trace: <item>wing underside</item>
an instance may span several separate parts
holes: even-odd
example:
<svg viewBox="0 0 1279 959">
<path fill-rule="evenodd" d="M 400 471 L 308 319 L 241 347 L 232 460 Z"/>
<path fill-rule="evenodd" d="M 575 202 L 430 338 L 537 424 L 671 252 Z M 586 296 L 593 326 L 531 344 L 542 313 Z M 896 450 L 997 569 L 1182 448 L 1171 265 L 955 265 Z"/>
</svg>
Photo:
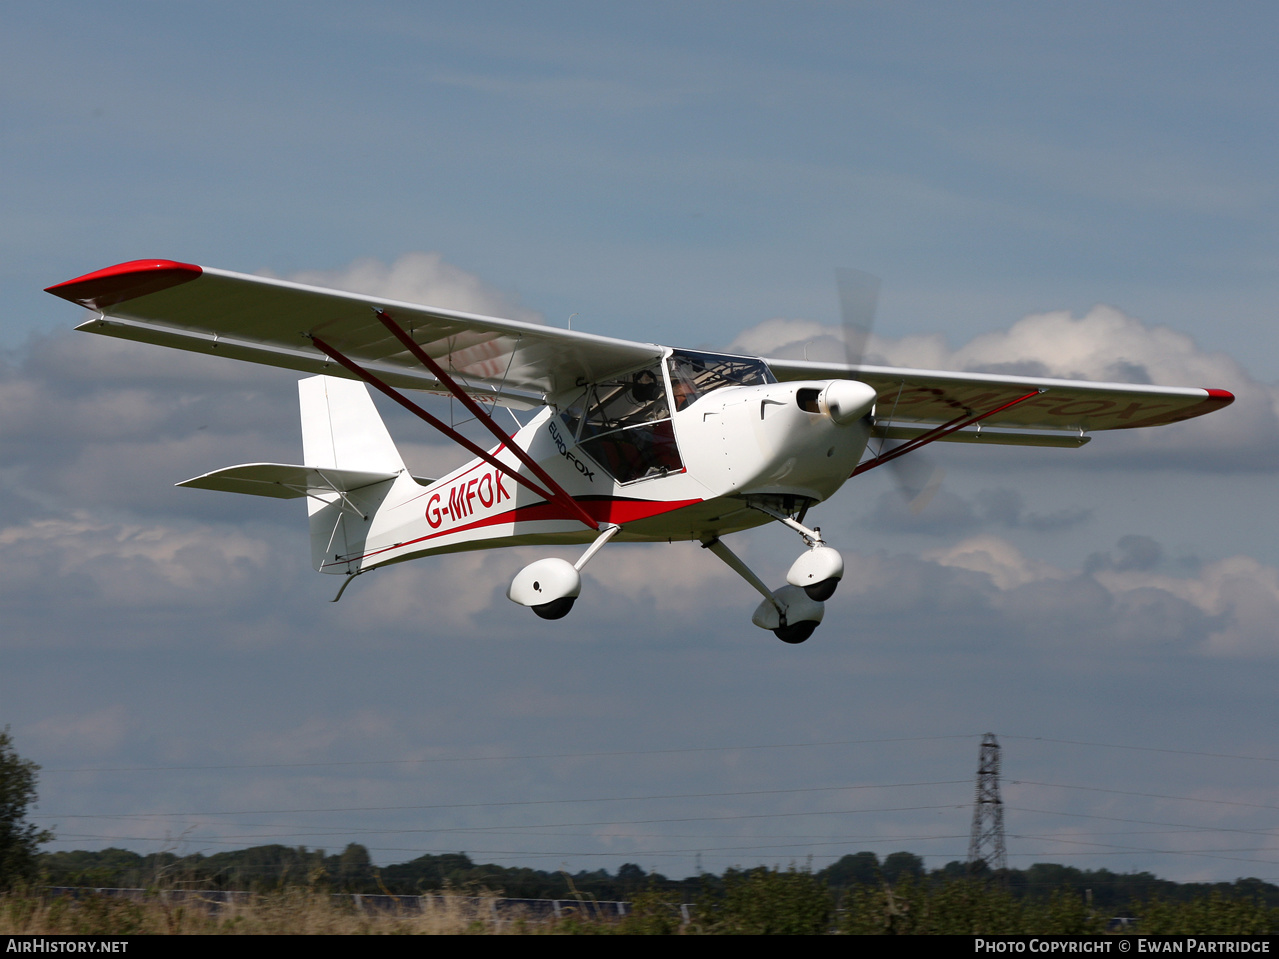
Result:
<svg viewBox="0 0 1279 959">
<path fill-rule="evenodd" d="M 429 307 L 163 260 L 143 260 L 112 267 L 48 288 L 50 292 L 99 314 L 77 327 L 82 330 L 187 350 L 275 365 L 310 373 L 349 376 L 310 343 L 316 335 L 392 385 L 417 390 L 447 392 L 377 320 L 374 310 L 384 310 L 411 334 L 416 343 L 471 392 L 504 405 L 526 408 L 541 405 L 545 396 L 650 364 L 663 353 L 660 346 Z"/>
<path fill-rule="evenodd" d="M 1089 432 L 1156 426 L 1200 416 L 1228 405 L 1235 397 L 1225 390 L 1110 383 L 959 372 L 949 372 L 769 359 L 769 365 L 780 380 L 815 379 L 846 377 L 866 382 L 877 390 L 876 417 L 878 432 L 889 438 L 910 439 L 930 428 L 995 409 L 1030 394 L 1035 394 L 981 421 L 979 426 L 951 434 L 948 440 L 1014 443 L 1018 445 L 1080 446 Z"/>
</svg>

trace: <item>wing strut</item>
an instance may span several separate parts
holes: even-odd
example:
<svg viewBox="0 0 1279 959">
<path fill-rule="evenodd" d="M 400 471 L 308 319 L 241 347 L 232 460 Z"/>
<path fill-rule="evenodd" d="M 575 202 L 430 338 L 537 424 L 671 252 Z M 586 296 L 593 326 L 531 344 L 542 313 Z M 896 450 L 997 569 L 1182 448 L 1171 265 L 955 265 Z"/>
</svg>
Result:
<svg viewBox="0 0 1279 959">
<path fill-rule="evenodd" d="M 599 524 L 524 450 L 517 445 L 509 442 L 510 438 L 494 420 L 463 388 L 400 327 L 386 311 L 378 309 L 374 311 L 378 319 L 417 360 L 429 369 L 439 382 L 501 442 L 509 443 L 508 448 L 554 495 L 553 499 L 574 514 L 576 518 L 595 530 L 599 530 Z"/>
<path fill-rule="evenodd" d="M 477 418 L 486 425 L 517 458 L 548 485 L 548 491 L 508 464 L 504 463 L 397 391 L 374 374 L 362 367 L 317 336 L 310 335 L 311 342 L 322 352 L 461 446 L 487 463 L 503 472 L 538 496 L 563 508 L 573 517 L 596 531 L 600 525 L 518 445 L 449 377 L 414 344 L 415 354 L 421 353 L 428 366 L 450 392 L 462 400 Z M 393 332 L 403 332 L 387 317 L 384 321 Z M 379 309 L 379 319 L 385 316 Z"/>
<path fill-rule="evenodd" d="M 858 465 L 850 475 L 855 476 L 914 451 L 925 445 L 940 439 L 967 426 L 971 425 L 1046 392 L 1046 388 L 1040 388 L 985 412 L 974 414 L 969 410 L 959 416 L 903 444 Z"/>
</svg>

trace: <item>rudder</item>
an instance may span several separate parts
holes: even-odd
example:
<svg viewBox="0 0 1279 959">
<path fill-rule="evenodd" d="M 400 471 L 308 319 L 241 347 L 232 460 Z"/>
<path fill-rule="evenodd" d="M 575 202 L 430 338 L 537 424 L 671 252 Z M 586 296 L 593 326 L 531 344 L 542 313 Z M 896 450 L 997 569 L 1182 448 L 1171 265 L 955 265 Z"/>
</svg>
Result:
<svg viewBox="0 0 1279 959">
<path fill-rule="evenodd" d="M 405 469 L 405 465 L 370 396 L 367 387 L 362 382 L 322 375 L 302 379 L 299 383 L 299 393 L 305 465 L 376 472 L 398 472 Z"/>
<path fill-rule="evenodd" d="M 407 478 L 407 469 L 366 388 L 362 382 L 323 375 L 301 379 L 299 389 L 304 465 L 316 468 L 395 474 L 401 481 Z M 307 496 L 313 564 L 317 570 L 329 573 L 358 573 L 371 519 L 388 495 L 395 481 L 386 481 L 354 491 Z"/>
</svg>

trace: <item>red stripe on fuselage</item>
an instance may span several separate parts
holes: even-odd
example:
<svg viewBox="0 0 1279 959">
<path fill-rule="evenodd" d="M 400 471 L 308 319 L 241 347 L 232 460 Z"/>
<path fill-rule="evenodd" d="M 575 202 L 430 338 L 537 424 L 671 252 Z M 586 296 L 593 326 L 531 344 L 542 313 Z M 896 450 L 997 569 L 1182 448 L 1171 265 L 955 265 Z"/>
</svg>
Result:
<svg viewBox="0 0 1279 959">
<path fill-rule="evenodd" d="M 554 502 L 544 502 L 523 506 L 469 523 L 362 554 L 358 559 L 364 559 L 425 542 L 440 537 L 505 523 L 528 523 L 553 520 L 576 520 Z M 652 517 L 700 503 L 701 499 L 670 501 L 650 501 L 604 497 L 577 500 L 584 510 L 599 522 L 622 524 Z M 350 557 L 327 565 L 344 565 L 353 559 Z"/>
</svg>

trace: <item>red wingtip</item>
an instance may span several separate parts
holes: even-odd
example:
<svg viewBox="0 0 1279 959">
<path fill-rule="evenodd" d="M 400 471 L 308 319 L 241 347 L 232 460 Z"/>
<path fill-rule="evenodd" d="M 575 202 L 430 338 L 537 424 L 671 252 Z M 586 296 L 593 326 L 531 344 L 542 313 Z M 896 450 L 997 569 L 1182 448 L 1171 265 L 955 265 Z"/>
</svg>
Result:
<svg viewBox="0 0 1279 959">
<path fill-rule="evenodd" d="M 1210 399 L 1219 403 L 1223 406 L 1228 405 L 1235 401 L 1235 396 L 1231 392 L 1220 389 L 1207 388 L 1206 391 Z"/>
<path fill-rule="evenodd" d="M 94 310 L 101 310 L 128 300 L 154 293 L 198 278 L 203 273 L 200 266 L 167 260 L 150 259 L 131 261 L 113 266 L 46 288 L 47 292 Z"/>
</svg>

